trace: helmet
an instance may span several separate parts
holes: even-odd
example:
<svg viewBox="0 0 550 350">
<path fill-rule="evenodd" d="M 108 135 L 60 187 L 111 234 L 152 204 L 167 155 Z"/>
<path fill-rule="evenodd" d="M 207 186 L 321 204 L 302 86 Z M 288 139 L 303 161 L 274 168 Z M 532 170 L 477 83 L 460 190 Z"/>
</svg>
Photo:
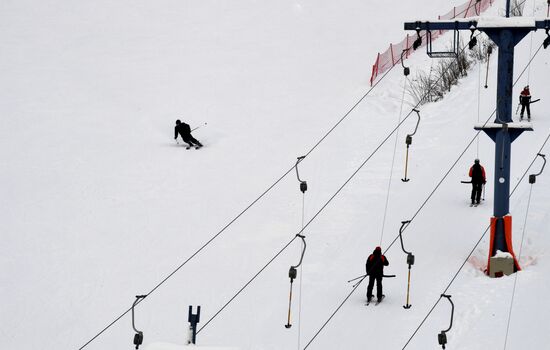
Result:
<svg viewBox="0 0 550 350">
<path fill-rule="evenodd" d="M 523 88 L 525 89 L 529 89 L 529 85 L 527 85 Z"/>
<path fill-rule="evenodd" d="M 182 122 L 178 119 L 177 121 L 176 119 L 176 125 L 180 125 L 181 123 Z"/>
<path fill-rule="evenodd" d="M 475 159 L 474 163 L 475 162 L 477 164 L 481 161 L 479 159 Z"/>
</svg>

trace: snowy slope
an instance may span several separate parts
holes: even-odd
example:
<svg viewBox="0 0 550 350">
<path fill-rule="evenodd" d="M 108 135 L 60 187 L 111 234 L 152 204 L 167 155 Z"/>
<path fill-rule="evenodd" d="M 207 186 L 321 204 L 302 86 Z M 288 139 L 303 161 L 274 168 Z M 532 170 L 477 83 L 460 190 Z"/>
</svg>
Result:
<svg viewBox="0 0 550 350">
<path fill-rule="evenodd" d="M 1 130 L 0 214 L 3 225 L 0 259 L 1 333 L 5 349 L 78 348 L 130 307 L 135 295 L 148 292 L 213 236 L 310 149 L 369 88 L 370 68 L 376 53 L 403 36 L 402 21 L 441 15 L 460 2 L 425 0 L 416 2 L 332 1 L 223 2 L 217 1 L 39 1 L 25 0 L 0 3 Z M 414 115 L 399 130 L 387 217 L 382 237 L 383 216 L 395 138 L 391 138 L 305 231 L 308 245 L 303 267 L 300 323 L 298 318 L 299 280 L 295 284 L 293 327 L 285 330 L 288 301 L 288 267 L 299 262 L 300 244 L 296 241 L 198 335 L 199 344 L 254 349 L 303 348 L 349 292 L 348 280 L 363 273 L 365 258 L 382 239 L 383 249 L 396 237 L 401 221 L 412 217 L 474 135 L 473 124 L 478 122 L 479 69 L 475 68 L 442 102 L 422 107 L 422 121 L 411 147 L 408 183 L 403 183 L 404 135 L 414 130 Z M 390 349 L 401 348 L 438 298 L 486 228 L 492 212 L 492 185 L 489 181 L 485 203 L 477 209 L 467 207 L 469 187 L 461 184 L 476 153 L 475 142 L 407 230 L 404 243 L 418 258 L 412 272 L 411 309 L 404 311 L 407 265 L 397 244 L 387 254 L 395 279 L 385 279 L 386 301 L 378 308 L 364 308 L 364 285 L 354 294 L 311 345 L 310 349 L 359 349 L 375 345 Z M 282 182 L 138 307 L 136 325 L 145 332 L 145 342 L 185 343 L 188 305 L 202 305 L 201 324 L 206 323 L 255 273 L 298 232 L 301 226 L 302 197 L 292 171 Z M 403 81 L 400 69 L 395 69 L 299 167 L 310 188 L 305 197 L 305 220 L 311 219 L 393 128 L 399 119 Z M 449 347 L 459 349 L 502 348 L 514 278 L 487 279 L 481 271 L 489 247 L 484 239 L 450 289 L 457 309 Z M 519 274 L 508 348 L 537 348 L 550 341 L 543 318 L 550 284 L 544 272 L 549 266 L 544 253 L 550 250 L 547 225 L 550 188 L 543 173 L 533 190 L 522 257 L 525 271 Z M 547 137 L 550 124 L 542 111 L 548 110 L 548 51 L 541 51 L 533 62 L 528 78 L 534 97 L 543 99 L 532 108 L 535 131 L 521 136 L 513 145 L 513 177 L 517 182 Z M 436 333 L 448 326 L 448 305 L 441 302 L 410 344 L 413 349 L 436 348 Z M 128 314 L 85 348 L 104 349 L 131 347 L 133 332 Z M 514 221 L 514 246 L 518 252 L 530 187 L 524 179 L 510 202 Z M 207 147 L 187 151 L 173 142 L 173 123 L 177 117 L 195 126 L 209 124 L 193 133 Z M 480 90 L 480 119 L 485 122 L 495 107 L 495 60 L 491 62 L 490 88 Z M 493 143 L 481 134 L 478 153 L 490 177 L 493 173 Z M 518 75 L 529 59 L 530 37 L 518 45 L 515 70 Z M 419 52 L 408 62 L 412 69 L 429 69 L 431 61 Z M 533 35 L 533 53 L 545 36 L 541 30 Z M 536 0 L 539 17 L 545 14 L 545 1 Z M 516 92 L 528 81 L 522 76 Z"/>
</svg>

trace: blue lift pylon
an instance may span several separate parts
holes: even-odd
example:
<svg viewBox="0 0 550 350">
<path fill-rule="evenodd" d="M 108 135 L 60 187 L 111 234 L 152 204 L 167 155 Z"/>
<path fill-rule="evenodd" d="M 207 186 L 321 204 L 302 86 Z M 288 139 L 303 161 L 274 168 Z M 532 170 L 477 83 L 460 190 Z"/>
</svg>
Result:
<svg viewBox="0 0 550 350">
<path fill-rule="evenodd" d="M 495 143 L 494 207 L 494 215 L 491 219 L 491 238 L 487 273 L 491 276 L 490 258 L 496 254 L 497 250 L 510 253 L 514 258 L 514 271 L 518 271 L 520 267 L 513 253 L 511 216 L 509 210 L 511 151 L 511 143 L 524 131 L 533 131 L 531 123 L 514 123 L 512 119 L 514 48 L 527 34 L 538 29 L 548 30 L 550 26 L 550 20 L 537 20 L 533 18 L 521 17 L 510 18 L 510 0 L 507 0 L 506 17 L 482 17 L 471 20 L 465 19 L 452 21 L 414 22 L 408 22 L 403 25 L 405 30 L 425 31 L 429 32 L 433 30 L 470 30 L 472 33 L 477 30 L 486 33 L 489 37 L 498 47 L 498 73 L 496 107 L 496 118 L 494 122 L 474 127 L 478 130 L 483 130 Z"/>
</svg>

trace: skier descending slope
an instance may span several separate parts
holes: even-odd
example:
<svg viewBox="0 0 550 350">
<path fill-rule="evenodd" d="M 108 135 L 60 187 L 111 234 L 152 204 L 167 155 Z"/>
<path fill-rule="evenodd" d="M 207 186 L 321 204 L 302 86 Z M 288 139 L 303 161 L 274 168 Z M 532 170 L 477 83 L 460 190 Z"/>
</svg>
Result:
<svg viewBox="0 0 550 350">
<path fill-rule="evenodd" d="M 183 122 L 182 122 L 178 119 L 176 122 L 174 138 L 175 139 L 177 140 L 178 134 L 180 135 L 184 142 L 188 144 L 187 149 L 188 149 L 194 146 L 197 150 L 198 149 L 203 146 L 202 144 L 191 135 L 191 130 L 189 125 Z"/>
<path fill-rule="evenodd" d="M 482 187 L 486 182 L 486 176 L 484 167 L 480 165 L 479 159 L 475 159 L 474 163 L 471 167 L 469 171 L 469 175 L 472 179 L 471 206 L 477 206 L 480 202 L 481 195 L 482 191 Z"/>
<path fill-rule="evenodd" d="M 382 253 L 381 247 L 376 247 L 372 254 L 368 258 L 366 264 L 366 272 L 369 277 L 369 283 L 367 289 L 367 305 L 372 299 L 372 293 L 375 280 L 377 284 L 377 303 L 380 303 L 384 297 L 382 290 L 382 286 L 383 272 L 384 266 L 390 265 L 387 259 Z"/>
</svg>

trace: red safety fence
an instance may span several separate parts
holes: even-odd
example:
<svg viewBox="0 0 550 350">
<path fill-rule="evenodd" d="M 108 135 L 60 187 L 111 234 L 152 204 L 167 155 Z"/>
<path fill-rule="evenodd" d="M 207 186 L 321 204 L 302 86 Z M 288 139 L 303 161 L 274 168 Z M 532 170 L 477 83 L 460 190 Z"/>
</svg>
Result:
<svg viewBox="0 0 550 350">
<path fill-rule="evenodd" d="M 413 43 L 416 38 L 416 33 L 411 36 L 407 35 L 400 43 L 394 44 L 390 44 L 389 48 L 384 53 L 378 53 L 375 63 L 372 68 L 372 73 L 370 81 L 371 87 L 378 75 L 385 72 L 392 67 L 400 63 L 401 55 L 404 50 L 411 48 Z M 462 5 L 455 7 L 451 11 L 444 15 L 438 16 L 438 19 L 443 20 L 448 20 L 458 18 L 465 18 L 473 16 L 477 16 L 489 8 L 496 0 L 470 0 Z M 436 30 L 431 32 L 431 39 L 434 40 L 444 33 L 445 31 Z M 421 47 L 426 45 L 426 40 L 424 40 L 426 35 L 425 31 L 421 31 L 420 34 L 423 40 Z M 412 50 L 407 50 L 403 55 L 403 60 L 409 57 Z"/>
</svg>

